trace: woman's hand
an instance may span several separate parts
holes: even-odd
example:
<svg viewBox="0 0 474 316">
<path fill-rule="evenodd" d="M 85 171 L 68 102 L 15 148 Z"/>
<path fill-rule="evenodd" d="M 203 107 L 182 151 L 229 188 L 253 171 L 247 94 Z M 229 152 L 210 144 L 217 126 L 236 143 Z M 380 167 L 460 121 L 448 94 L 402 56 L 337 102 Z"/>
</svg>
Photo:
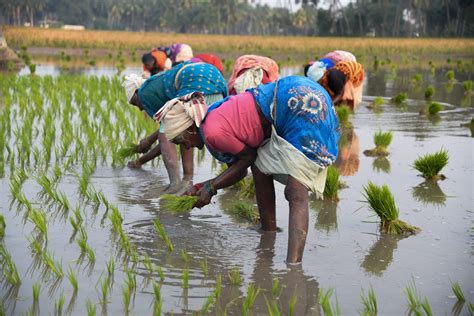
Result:
<svg viewBox="0 0 474 316">
<path fill-rule="evenodd" d="M 206 205 L 210 204 L 212 196 L 204 187 L 200 189 L 196 194 L 199 198 L 199 200 L 195 203 L 194 207 L 201 208 Z"/>
<path fill-rule="evenodd" d="M 137 146 L 137 151 L 140 153 L 147 153 L 150 149 L 152 145 L 151 141 L 150 143 L 147 138 L 143 139 L 142 139 Z"/>
<path fill-rule="evenodd" d="M 129 161 L 127 165 L 129 168 L 133 169 L 137 169 L 141 168 L 142 164 L 138 161 L 140 160 L 132 160 L 134 161 Z"/>
<path fill-rule="evenodd" d="M 190 196 L 197 196 L 197 192 L 205 185 L 202 183 L 198 183 L 192 186 L 188 189 L 187 190 L 183 195 Z"/>
</svg>

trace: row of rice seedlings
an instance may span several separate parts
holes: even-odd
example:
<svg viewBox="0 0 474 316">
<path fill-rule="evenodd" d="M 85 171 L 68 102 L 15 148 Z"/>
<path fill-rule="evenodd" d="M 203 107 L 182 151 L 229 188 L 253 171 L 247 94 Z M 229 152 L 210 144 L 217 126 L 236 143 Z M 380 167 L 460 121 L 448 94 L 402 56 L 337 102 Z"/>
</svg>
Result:
<svg viewBox="0 0 474 316">
<path fill-rule="evenodd" d="M 327 169 L 327 174 L 324 191 L 323 194 L 324 197 L 334 201 L 339 201 L 338 192 L 341 186 L 340 175 L 339 170 L 335 167 L 330 165 Z"/>
<path fill-rule="evenodd" d="M 6 280 L 10 285 L 15 287 L 20 285 L 21 283 L 21 279 L 18 272 L 17 268 L 14 262 L 11 257 L 11 255 L 5 247 L 3 243 L 0 243 L 0 261 L 2 269 L 2 273 L 3 277 L 2 280 Z"/>
<path fill-rule="evenodd" d="M 319 291 L 319 298 L 318 302 L 321 308 L 324 315 L 327 316 L 335 316 L 340 315 L 340 310 L 337 298 L 336 296 L 336 301 L 335 305 L 331 305 L 331 297 L 335 290 L 331 288 L 326 291 L 322 288 Z"/>
<path fill-rule="evenodd" d="M 242 313 L 243 315 L 247 315 L 250 313 L 251 309 L 253 306 L 257 297 L 261 291 L 260 287 L 255 288 L 253 284 L 249 284 L 247 288 L 247 294 L 243 302 L 242 307 Z"/>
<path fill-rule="evenodd" d="M 169 252 L 172 252 L 174 248 L 172 243 L 167 234 L 159 218 L 157 218 L 153 221 L 154 223 L 154 227 L 157 232 L 162 240 L 165 242 L 168 248 Z"/>
<path fill-rule="evenodd" d="M 378 186 L 369 181 L 369 183 L 363 188 L 364 192 L 363 194 L 371 210 L 380 218 L 382 231 L 386 232 L 386 233 L 395 235 L 406 234 L 415 234 L 421 230 L 417 227 L 413 226 L 399 219 L 399 211 L 395 203 L 394 198 L 387 185 Z"/>
<path fill-rule="evenodd" d="M 416 170 L 420 172 L 422 176 L 428 180 L 432 180 L 435 181 L 440 180 L 444 180 L 446 177 L 440 173 L 443 168 L 448 164 L 449 158 L 449 154 L 447 150 L 440 149 L 442 150 L 432 154 L 427 154 L 418 158 L 414 161 L 413 166 Z"/>
<path fill-rule="evenodd" d="M 199 199 L 199 197 L 195 196 L 178 196 L 170 194 L 162 194 L 160 198 L 161 205 L 164 210 L 174 213 L 186 212 L 191 210 Z"/>
<path fill-rule="evenodd" d="M 254 204 L 243 201 L 244 202 L 239 202 L 235 203 L 231 209 L 232 214 L 238 217 L 246 220 L 253 223 L 257 223 L 260 219 L 260 215 L 257 208 Z"/>
<path fill-rule="evenodd" d="M 379 128 L 379 131 L 374 134 L 374 143 L 376 147 L 372 149 L 368 150 L 365 150 L 363 153 L 367 156 L 371 156 L 380 157 L 387 156 L 389 153 L 387 149 L 391 142 L 393 137 L 393 133 L 390 131 L 386 132 L 382 132 Z"/>
</svg>

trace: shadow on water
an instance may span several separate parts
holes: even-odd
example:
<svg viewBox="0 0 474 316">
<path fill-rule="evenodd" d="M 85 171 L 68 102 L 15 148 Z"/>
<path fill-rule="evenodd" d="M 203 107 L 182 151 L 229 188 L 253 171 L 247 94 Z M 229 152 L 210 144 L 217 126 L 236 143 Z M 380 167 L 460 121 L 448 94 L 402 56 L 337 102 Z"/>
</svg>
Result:
<svg viewBox="0 0 474 316">
<path fill-rule="evenodd" d="M 343 130 L 339 143 L 339 150 L 338 157 L 334 165 L 339 169 L 340 174 L 343 176 L 352 176 L 356 174 L 359 169 L 360 160 L 359 159 L 359 139 L 353 128 Z"/>
<path fill-rule="evenodd" d="M 383 276 L 384 273 L 393 260 L 393 252 L 397 249 L 399 241 L 410 236 L 402 236 L 390 235 L 385 233 L 381 233 L 377 241 L 373 244 L 368 253 L 361 264 L 361 267 L 368 273 L 379 277 Z"/>
<path fill-rule="evenodd" d="M 424 204 L 424 205 L 445 206 L 447 197 L 446 196 L 439 186 L 437 182 L 433 181 L 425 181 L 416 186 L 412 187 L 412 195 L 415 200 L 420 202 Z"/>
<path fill-rule="evenodd" d="M 310 208 L 315 211 L 317 215 L 315 224 L 315 228 L 321 231 L 328 233 L 332 231 L 337 231 L 338 227 L 337 218 L 337 202 L 329 200 L 322 200 L 318 199 L 313 195 L 310 202 Z"/>
<path fill-rule="evenodd" d="M 381 172 L 385 173 L 390 174 L 391 170 L 391 165 L 389 159 L 386 157 L 379 157 L 375 159 L 374 159 L 372 163 L 372 169 L 376 172 L 381 173 Z"/>
</svg>

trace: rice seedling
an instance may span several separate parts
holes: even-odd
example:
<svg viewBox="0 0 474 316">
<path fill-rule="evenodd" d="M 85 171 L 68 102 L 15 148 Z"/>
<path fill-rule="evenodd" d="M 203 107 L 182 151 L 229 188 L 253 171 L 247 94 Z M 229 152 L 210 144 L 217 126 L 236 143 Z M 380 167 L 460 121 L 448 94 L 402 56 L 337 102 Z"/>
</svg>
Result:
<svg viewBox="0 0 474 316">
<path fill-rule="evenodd" d="M 259 221 L 260 217 L 259 213 L 255 205 L 247 202 L 236 202 L 231 209 L 231 213 L 234 215 L 238 217 L 255 223 Z"/>
<path fill-rule="evenodd" d="M 345 105 L 340 106 L 336 107 L 336 111 L 340 126 L 343 128 L 349 128 L 353 125 L 349 122 L 349 118 L 351 111 L 349 107 Z"/>
<path fill-rule="evenodd" d="M 163 270 L 160 266 L 157 266 L 156 269 L 155 269 L 158 274 L 159 277 L 161 282 L 162 281 L 163 281 L 165 277 Z"/>
<path fill-rule="evenodd" d="M 154 225 L 155 229 L 159 234 L 161 238 L 166 244 L 168 248 L 169 252 L 172 252 L 174 248 L 172 243 L 167 234 L 159 218 L 156 218 L 154 221 Z"/>
<path fill-rule="evenodd" d="M 470 316 L 474 315 L 474 304 L 470 303 L 468 305 L 468 311 Z"/>
<path fill-rule="evenodd" d="M 430 316 L 434 315 L 433 314 L 431 307 L 427 298 L 425 297 L 421 303 L 420 301 L 420 305 L 425 314 L 425 315 Z"/>
<path fill-rule="evenodd" d="M 160 196 L 160 200 L 164 210 L 174 213 L 186 212 L 192 209 L 195 204 L 200 198 L 196 196 L 178 196 L 170 194 L 165 194 Z"/>
<path fill-rule="evenodd" d="M 86 302 L 86 307 L 87 315 L 90 316 L 95 316 L 96 314 L 96 304 L 92 303 L 89 299 Z"/>
<path fill-rule="evenodd" d="M 44 211 L 35 209 L 33 209 L 29 212 L 28 219 L 29 221 L 35 225 L 35 229 L 42 237 L 43 235 L 47 242 L 48 238 L 48 231 L 46 215 Z"/>
<path fill-rule="evenodd" d="M 289 304 L 289 315 L 294 315 L 294 311 L 297 303 L 298 298 L 297 296 L 296 289 L 290 299 Z"/>
<path fill-rule="evenodd" d="M 83 218 L 81 214 L 79 206 L 78 206 L 73 210 L 74 216 L 69 217 L 69 221 L 72 227 L 73 227 L 73 231 L 74 233 L 81 228 L 81 223 L 83 222 Z"/>
<path fill-rule="evenodd" d="M 21 283 L 21 279 L 20 277 L 16 266 L 12 259 L 10 254 L 3 244 L 0 244 L 0 256 L 2 264 L 2 271 L 3 279 L 7 281 L 11 285 L 15 287 L 15 286 L 19 286 Z"/>
<path fill-rule="evenodd" d="M 243 310 L 242 309 L 243 315 L 248 315 L 255 302 L 255 301 L 261 290 L 258 286 L 256 289 L 255 289 L 253 284 L 249 284 L 247 288 L 247 294 L 242 304 Z"/>
<path fill-rule="evenodd" d="M 6 225 L 4 217 L 1 213 L 0 216 L 0 242 L 4 237 L 5 235 Z"/>
<path fill-rule="evenodd" d="M 419 85 L 421 82 L 423 78 L 422 75 L 418 73 L 419 74 L 414 74 L 411 78 L 411 84 L 414 85 Z"/>
<path fill-rule="evenodd" d="M 159 316 L 163 313 L 161 313 L 162 307 L 161 286 L 154 281 L 152 282 L 153 292 L 154 305 L 153 308 L 153 315 Z"/>
<path fill-rule="evenodd" d="M 428 108 L 428 113 L 431 115 L 437 114 L 440 111 L 444 109 L 443 105 L 437 102 L 430 102 Z"/>
<path fill-rule="evenodd" d="M 452 286 L 452 290 L 456 297 L 458 301 L 464 302 L 465 301 L 465 297 L 463 292 L 458 282 L 455 282 L 451 284 Z"/>
<path fill-rule="evenodd" d="M 411 234 L 417 233 L 420 229 L 405 222 L 399 219 L 398 220 L 399 211 L 396 205 L 392 194 L 387 185 L 378 186 L 369 181 L 368 185 L 363 188 L 364 192 L 363 194 L 371 210 L 380 218 L 381 224 L 381 229 L 385 232 L 392 235 Z"/>
<path fill-rule="evenodd" d="M 239 180 L 238 184 L 240 192 L 239 196 L 242 198 L 253 198 L 255 195 L 255 185 L 254 180 L 252 176 L 246 176 L 248 177 L 244 177 L 240 182 Z"/>
<path fill-rule="evenodd" d="M 108 279 L 112 279 L 114 274 L 115 266 L 114 258 L 111 256 L 109 260 L 109 261 L 106 262 L 107 271 L 108 277 Z"/>
<path fill-rule="evenodd" d="M 61 292 L 60 296 L 56 302 L 54 304 L 54 313 L 57 315 L 62 315 L 62 313 L 65 301 L 65 297 L 63 292 Z"/>
<path fill-rule="evenodd" d="M 207 257 L 205 257 L 201 260 L 200 265 L 202 270 L 205 277 L 207 277 L 208 273 L 208 266 Z"/>
<path fill-rule="evenodd" d="M 386 132 L 382 132 L 379 128 L 379 131 L 374 134 L 374 143 L 376 147 L 373 149 L 369 150 L 365 150 L 364 153 L 366 156 L 370 156 L 381 157 L 386 156 L 389 154 L 387 150 L 387 149 L 391 142 L 393 137 L 393 133 L 390 131 Z"/>
<path fill-rule="evenodd" d="M 150 276 L 154 271 L 154 265 L 151 261 L 150 257 L 146 254 L 145 253 L 142 257 L 142 261 L 141 259 L 143 265 L 147 271 Z"/>
<path fill-rule="evenodd" d="M 41 288 L 41 284 L 37 282 L 32 285 L 33 301 L 33 302 L 37 304 L 39 301 L 39 296 Z"/>
<path fill-rule="evenodd" d="M 189 287 L 189 267 L 188 269 L 187 267 L 183 269 L 183 277 L 182 275 L 183 281 L 183 288 L 186 289 Z"/>
<path fill-rule="evenodd" d="M 124 308 L 124 309 L 127 314 L 130 309 L 131 292 L 128 286 L 123 286 L 122 289 L 122 296 Z"/>
<path fill-rule="evenodd" d="M 331 288 L 326 291 L 322 288 L 319 291 L 319 304 L 322 309 L 324 315 L 327 316 L 333 316 L 340 315 L 340 311 L 338 303 L 336 297 L 336 305 L 331 305 L 331 304 L 330 300 L 333 293 L 334 293 L 334 289 Z"/>
<path fill-rule="evenodd" d="M 327 169 L 327 174 L 324 191 L 323 193 L 324 197 L 332 200 L 337 201 L 339 200 L 338 196 L 338 192 L 340 187 L 340 175 L 339 170 L 335 167 L 330 165 Z"/>
<path fill-rule="evenodd" d="M 51 253 L 47 251 L 43 251 L 43 261 L 45 265 L 45 268 L 53 272 L 57 278 L 62 278 L 64 274 L 63 273 L 62 266 L 60 262 L 54 260 L 54 254 Z"/>
<path fill-rule="evenodd" d="M 185 263 L 185 265 L 188 265 L 189 263 L 189 255 L 185 249 L 182 249 L 181 252 L 181 257 Z"/>
<path fill-rule="evenodd" d="M 407 296 L 407 298 L 408 310 L 410 314 L 412 313 L 416 315 L 421 315 L 421 309 L 420 311 L 421 303 L 421 299 L 415 284 L 413 280 L 412 281 L 405 289 L 405 292 Z"/>
<path fill-rule="evenodd" d="M 279 296 L 281 292 L 281 288 L 280 283 L 278 278 L 274 278 L 272 282 L 272 295 L 273 297 L 277 297 Z"/>
<path fill-rule="evenodd" d="M 396 105 L 400 105 L 404 104 L 407 100 L 408 96 L 407 93 L 402 92 L 396 95 L 397 96 L 392 97 L 391 102 L 395 104 Z"/>
<path fill-rule="evenodd" d="M 281 314 L 279 310 L 278 305 L 276 301 L 272 301 L 271 305 L 264 294 L 264 298 L 266 303 L 267 308 L 267 312 L 269 316 L 280 316 Z"/>
<path fill-rule="evenodd" d="M 453 70 L 448 70 L 445 74 L 446 79 L 448 79 L 450 81 L 454 81 L 455 79 L 455 74 Z"/>
<path fill-rule="evenodd" d="M 110 285 L 110 281 L 108 277 L 103 277 L 101 283 L 101 302 L 102 304 L 106 304 L 108 303 L 107 298 L 109 293 Z"/>
<path fill-rule="evenodd" d="M 373 102 L 368 105 L 367 108 L 372 109 L 379 109 L 385 102 L 385 101 L 382 97 L 378 96 L 375 98 L 374 98 Z"/>
<path fill-rule="evenodd" d="M 229 278 L 232 285 L 240 285 L 243 281 L 243 277 L 242 279 L 241 273 L 238 267 L 233 267 L 228 273 Z"/>
<path fill-rule="evenodd" d="M 367 294 L 367 296 L 364 295 L 364 293 L 361 293 L 360 298 L 364 308 L 363 309 L 361 313 L 361 315 L 368 316 L 376 316 L 378 312 L 377 301 L 373 288 L 370 288 L 370 289 Z"/>
<path fill-rule="evenodd" d="M 463 81 L 462 86 L 463 86 L 464 94 L 467 95 L 471 95 L 473 91 L 473 81 L 471 80 L 465 80 L 467 81 Z"/>
<path fill-rule="evenodd" d="M 139 153 L 139 147 L 134 143 L 127 143 L 127 144 L 118 150 L 117 154 L 120 159 L 124 159 Z"/>
<path fill-rule="evenodd" d="M 211 293 L 207 298 L 204 304 L 201 309 L 201 313 L 205 314 L 209 312 L 210 307 L 214 305 L 216 300 L 214 293 Z"/>
<path fill-rule="evenodd" d="M 73 289 L 73 291 L 75 294 L 78 290 L 78 283 L 77 278 L 75 273 L 72 269 L 71 267 L 68 267 L 67 277 Z"/>
<path fill-rule="evenodd" d="M 432 154 L 427 154 L 418 158 L 414 162 L 413 167 L 420 172 L 423 177 L 427 179 L 436 181 L 441 179 L 443 181 L 446 177 L 443 175 L 438 173 L 448 164 L 449 158 L 449 154 L 447 150 L 440 149 L 442 150 Z"/>
</svg>

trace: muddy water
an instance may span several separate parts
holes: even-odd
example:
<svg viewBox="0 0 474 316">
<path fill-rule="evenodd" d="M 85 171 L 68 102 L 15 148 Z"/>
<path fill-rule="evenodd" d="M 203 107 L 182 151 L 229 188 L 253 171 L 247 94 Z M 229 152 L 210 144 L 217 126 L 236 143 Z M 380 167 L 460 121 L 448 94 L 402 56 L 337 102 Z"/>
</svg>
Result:
<svg viewBox="0 0 474 316">
<path fill-rule="evenodd" d="M 355 315 L 362 307 L 358 294 L 371 287 L 375 290 L 381 315 L 400 315 L 406 312 L 405 288 L 413 279 L 422 297 L 427 297 L 435 314 L 450 314 L 456 301 L 451 290 L 451 282 L 459 282 L 469 302 L 474 302 L 473 257 L 474 253 L 473 216 L 474 145 L 470 128 L 461 126 L 474 116 L 471 100 L 464 98 L 460 81 L 473 78 L 469 73 L 457 72 L 458 81 L 451 86 L 446 82 L 443 69 L 432 76 L 430 72 L 414 70 L 400 72 L 392 79 L 389 71 L 368 72 L 363 104 L 351 118 L 353 129 L 344 132 L 338 166 L 348 187 L 341 191 L 339 203 L 311 200 L 309 229 L 303 264 L 288 267 L 285 263 L 287 240 L 288 210 L 281 184 L 276 184 L 278 225 L 284 231 L 277 233 L 261 233 L 255 225 L 235 218 L 227 211 L 238 198 L 237 191 L 223 190 L 205 209 L 196 209 L 185 215 L 172 215 L 160 211 L 159 196 L 166 185 L 167 177 L 161 162 L 155 167 L 147 165 L 142 170 L 116 169 L 99 165 L 91 182 L 124 212 L 124 227 L 141 255 L 148 254 L 156 264 L 162 267 L 165 275 L 161 288 L 164 312 L 179 315 L 199 311 L 214 288 L 217 275 L 221 273 L 223 281 L 222 296 L 210 310 L 214 314 L 241 315 L 242 298 L 246 295 L 248 284 L 253 283 L 263 288 L 253 307 L 253 314 L 267 314 L 265 298 L 270 302 L 275 298 L 283 315 L 287 314 L 292 297 L 296 295 L 295 315 L 321 315 L 317 301 L 319 289 L 335 288 L 342 314 Z M 11 199 L 7 175 L 0 181 L 1 213 L 6 217 L 7 227 L 6 243 L 23 279 L 16 298 L 3 300 L 8 313 L 22 314 L 32 306 L 31 285 L 36 282 L 42 283 L 39 308 L 42 314 L 52 314 L 55 300 L 63 293 L 74 314 L 86 314 L 86 300 L 97 303 L 97 313 L 123 314 L 122 291 L 125 277 L 124 270 L 110 226 L 103 221 L 104 209 L 86 210 L 88 241 L 95 250 L 97 259 L 94 265 L 78 262 L 79 251 L 75 242 L 69 243 L 72 230 L 68 222 L 59 217 L 50 222 L 48 247 L 62 263 L 64 271 L 69 265 L 78 273 L 79 291 L 75 297 L 66 277 L 58 285 L 51 279 L 41 279 L 40 271 L 36 271 L 26 237 L 33 230 L 30 223 L 23 223 L 22 212 L 9 207 Z M 362 201 L 362 188 L 369 180 L 379 184 L 388 184 L 400 210 L 400 218 L 423 229 L 417 236 L 398 238 L 380 234 L 376 221 Z M 447 179 L 436 184 L 425 182 L 410 165 L 418 156 L 442 149 L 449 150 L 450 163 L 443 171 Z M 154 305 L 150 278 L 159 281 L 157 273 L 151 275 L 138 264 L 137 292 L 131 305 L 131 314 L 139 315 L 150 314 Z M 388 158 L 376 159 L 364 156 L 362 152 L 373 147 L 372 135 L 379 129 L 394 131 Z M 110 256 L 117 258 L 114 282 L 107 304 L 99 304 L 100 280 Z M 436 87 L 434 100 L 442 102 L 446 108 L 436 116 L 427 117 L 418 113 L 424 105 L 423 94 L 428 82 Z M 400 92 L 408 92 L 409 98 L 406 106 L 383 105 L 380 112 L 375 113 L 365 107 L 378 95 L 387 99 Z M 206 152 L 203 162 L 196 161 L 195 182 L 206 180 L 216 173 L 211 156 Z M 74 175 L 70 174 L 62 178 L 59 188 L 68 193 L 72 206 L 78 203 L 77 184 Z M 159 216 L 175 248 L 171 255 L 154 230 L 152 220 Z M 180 254 L 183 249 L 189 253 L 189 289 L 183 289 L 182 273 L 186 265 Z M 231 285 L 227 276 L 232 267 L 240 268 L 243 279 L 242 285 Z M 39 187 L 34 180 L 28 179 L 23 186 L 26 196 L 33 199 Z M 84 73 L 96 75 L 113 75 L 115 68 L 94 68 Z M 424 80 L 419 88 L 411 86 L 410 77 L 417 72 L 422 73 Z M 58 74 L 58 67 L 38 65 L 38 74 Z M 272 281 L 276 277 L 283 288 L 277 297 L 272 295 Z M 200 265 L 205 257 L 209 266 L 207 276 Z M 2 296 L 9 294 L 7 287 L 1 287 Z M 286 68 L 286 74 L 294 73 L 298 69 Z M 126 72 L 138 71 L 129 67 Z"/>
</svg>

